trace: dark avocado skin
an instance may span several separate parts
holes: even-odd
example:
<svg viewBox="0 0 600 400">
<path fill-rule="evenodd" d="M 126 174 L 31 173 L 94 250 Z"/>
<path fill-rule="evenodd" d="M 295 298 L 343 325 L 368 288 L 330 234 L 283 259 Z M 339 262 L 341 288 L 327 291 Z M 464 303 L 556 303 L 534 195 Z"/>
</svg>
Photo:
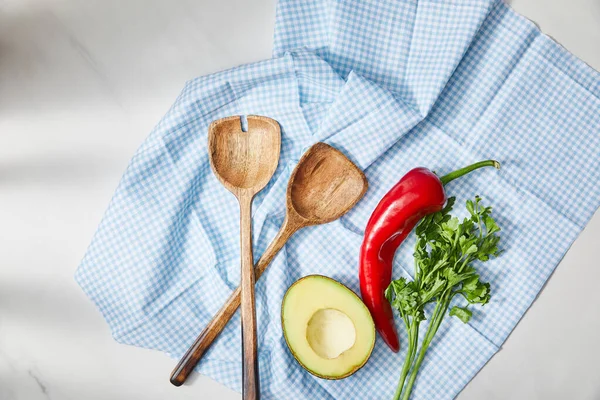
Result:
<svg viewBox="0 0 600 400">
<path fill-rule="evenodd" d="M 282 329 L 288 349 L 296 361 L 307 371 L 313 375 L 322 379 L 331 380 L 340 380 L 352 375 L 362 368 L 368 361 L 372 353 L 375 344 L 375 340 L 373 340 L 370 350 L 362 363 L 354 367 L 346 374 L 339 376 L 326 376 L 318 374 L 310 369 L 300 361 L 290 345 L 285 329 L 283 329 L 284 315 L 283 308 L 287 295 L 294 286 L 306 279 L 318 278 L 327 280 L 343 287 L 355 296 L 361 305 L 368 311 L 368 310 L 358 295 L 342 283 L 323 275 L 313 274 L 301 278 L 295 282 L 287 289 L 282 301 L 281 312 L 281 319 Z M 375 328 L 373 324 L 373 337 L 375 337 Z"/>
</svg>

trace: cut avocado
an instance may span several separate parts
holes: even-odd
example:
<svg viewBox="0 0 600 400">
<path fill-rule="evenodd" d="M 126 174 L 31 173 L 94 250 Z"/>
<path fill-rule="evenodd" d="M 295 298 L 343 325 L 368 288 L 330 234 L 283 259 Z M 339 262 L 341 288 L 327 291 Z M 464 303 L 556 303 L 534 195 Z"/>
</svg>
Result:
<svg viewBox="0 0 600 400">
<path fill-rule="evenodd" d="M 305 369 L 314 375 L 327 379 L 341 379 L 351 375 L 363 366 L 370 356 L 375 342 L 375 327 L 371 316 L 367 308 L 358 296 L 344 285 L 330 278 L 319 275 L 311 275 L 298 280 L 287 291 L 282 302 L 282 327 L 287 344 L 293 356 Z"/>
</svg>

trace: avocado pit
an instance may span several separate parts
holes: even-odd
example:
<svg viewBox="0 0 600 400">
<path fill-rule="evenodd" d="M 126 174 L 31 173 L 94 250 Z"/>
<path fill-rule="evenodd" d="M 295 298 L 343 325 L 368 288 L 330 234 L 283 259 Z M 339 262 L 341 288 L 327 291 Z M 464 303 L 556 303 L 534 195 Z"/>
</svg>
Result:
<svg viewBox="0 0 600 400">
<path fill-rule="evenodd" d="M 308 342 L 311 347 L 320 357 L 328 359 L 334 359 L 338 357 L 343 353 L 354 346 L 356 339 L 356 329 L 351 319 L 344 313 L 336 309 L 329 308 L 325 309 L 321 309 L 314 313 L 308 323 L 306 333 Z"/>
</svg>

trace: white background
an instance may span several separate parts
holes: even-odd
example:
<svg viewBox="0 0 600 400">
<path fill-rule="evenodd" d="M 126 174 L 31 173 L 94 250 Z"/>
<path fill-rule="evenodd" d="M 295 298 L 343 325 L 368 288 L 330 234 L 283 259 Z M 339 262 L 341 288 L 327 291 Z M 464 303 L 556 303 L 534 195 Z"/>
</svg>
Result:
<svg viewBox="0 0 600 400">
<path fill-rule="evenodd" d="M 74 283 L 73 274 L 132 154 L 172 103 L 187 79 L 270 57 L 276 0 L 0 0 L 0 400 L 239 399 L 239 395 L 204 377 L 195 376 L 189 385 L 175 389 L 167 380 L 175 362 L 162 353 L 120 345 L 113 341 L 101 315 Z M 599 259 L 600 215 L 596 216 L 565 257 L 539 298 L 500 351 L 459 396 L 460 400 L 501 399 L 600 399 L 599 337 L 600 327 L 600 263 Z M 593 67 L 600 70 L 600 0 L 513 0 L 512 6 Z"/>
</svg>

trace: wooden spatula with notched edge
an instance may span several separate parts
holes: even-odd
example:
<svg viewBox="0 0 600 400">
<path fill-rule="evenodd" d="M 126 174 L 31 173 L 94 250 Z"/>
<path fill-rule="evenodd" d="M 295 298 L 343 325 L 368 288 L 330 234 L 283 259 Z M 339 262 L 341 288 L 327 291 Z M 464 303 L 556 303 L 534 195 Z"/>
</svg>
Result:
<svg viewBox="0 0 600 400">
<path fill-rule="evenodd" d="M 257 325 L 255 307 L 255 272 L 253 266 L 252 231 L 251 224 L 251 206 L 254 196 L 265 187 L 275 172 L 279 161 L 281 140 L 280 127 L 276 121 L 263 116 L 247 116 L 246 130 L 242 125 L 242 117 L 236 116 L 217 120 L 210 125 L 208 135 L 208 148 L 211 167 L 218 180 L 237 198 L 240 207 L 241 281 L 241 314 L 243 369 L 243 400 L 256 400 L 260 399 L 259 380 L 259 370 L 257 354 Z"/>
</svg>

